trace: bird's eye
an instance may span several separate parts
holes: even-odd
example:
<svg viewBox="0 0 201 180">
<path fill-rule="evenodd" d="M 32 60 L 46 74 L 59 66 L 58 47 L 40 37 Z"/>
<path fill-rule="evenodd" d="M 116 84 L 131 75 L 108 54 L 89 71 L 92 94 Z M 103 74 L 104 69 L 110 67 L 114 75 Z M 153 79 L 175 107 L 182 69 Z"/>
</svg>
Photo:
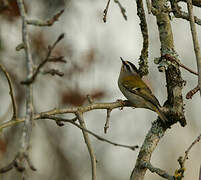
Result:
<svg viewBox="0 0 201 180">
<path fill-rule="evenodd" d="M 127 71 L 131 72 L 131 69 L 129 65 L 125 63 L 124 66 Z"/>
</svg>

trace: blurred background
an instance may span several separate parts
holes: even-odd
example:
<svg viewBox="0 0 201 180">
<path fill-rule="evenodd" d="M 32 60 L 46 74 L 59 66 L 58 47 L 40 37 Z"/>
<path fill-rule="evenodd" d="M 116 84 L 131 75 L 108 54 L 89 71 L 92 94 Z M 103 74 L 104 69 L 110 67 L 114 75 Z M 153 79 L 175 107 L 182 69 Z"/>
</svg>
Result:
<svg viewBox="0 0 201 180">
<path fill-rule="evenodd" d="M 111 1 L 107 17 L 107 22 L 103 23 L 103 11 L 108 0 L 41 0 L 25 1 L 26 8 L 29 17 L 46 20 L 62 9 L 66 9 L 64 13 L 52 27 L 39 27 L 29 26 L 30 41 L 32 54 L 35 64 L 39 64 L 46 57 L 47 46 L 53 43 L 61 33 L 65 32 L 65 37 L 54 50 L 53 55 L 63 55 L 68 62 L 64 64 L 47 63 L 44 69 L 56 68 L 65 73 L 63 77 L 40 74 L 34 84 L 34 107 L 36 113 L 49 110 L 53 108 L 59 108 L 76 106 L 87 104 L 86 95 L 90 94 L 95 102 L 111 102 L 124 98 L 118 89 L 117 82 L 121 64 L 120 56 L 138 65 L 138 60 L 142 46 L 142 38 L 139 25 L 139 21 L 136 11 L 136 2 L 131 0 L 121 1 L 126 9 L 128 20 L 124 20 L 117 4 Z M 54 121 L 39 120 L 35 124 L 32 135 L 30 154 L 37 171 L 33 172 L 29 170 L 29 179 L 58 180 L 91 180 L 91 168 L 89 155 L 80 130 L 69 124 L 59 128 Z M 21 43 L 21 21 L 15 0 L 0 0 L 0 63 L 7 68 L 12 80 L 17 101 L 19 115 L 24 118 L 25 112 L 25 89 L 19 82 L 25 79 L 26 71 L 24 51 L 15 51 L 16 46 Z M 106 116 L 106 110 L 96 110 L 83 114 L 88 129 L 112 141 L 124 144 L 141 146 L 146 135 L 157 115 L 152 110 L 125 108 L 121 112 L 118 108 L 112 111 L 108 133 L 104 135 L 104 127 Z M 171 175 L 179 166 L 177 160 L 179 156 L 183 156 L 186 149 L 201 132 L 200 110 L 201 104 L 198 92 L 191 101 L 184 98 L 187 127 L 182 128 L 178 123 L 169 129 L 158 145 L 152 157 L 151 161 L 154 166 L 167 170 Z M 97 160 L 97 179 L 112 180 L 128 179 L 134 166 L 139 150 L 132 152 L 131 150 L 113 146 L 98 140 L 90 136 Z M 147 15 L 150 45 L 149 50 L 149 74 L 145 79 L 162 105 L 167 98 L 165 77 L 164 73 L 159 73 L 157 67 L 153 62 L 154 57 L 160 57 L 160 46 L 158 32 L 154 16 Z M 173 18 L 172 27 L 174 36 L 175 48 L 183 64 L 197 71 L 189 23 L 180 19 Z M 20 148 L 22 131 L 22 125 L 4 129 L 0 137 L 0 167 L 4 166 L 12 160 Z M 4 76 L 0 71 L 0 123 L 10 120 L 12 113 L 12 109 L 7 82 Z M 186 165 L 185 179 L 198 179 L 201 160 L 201 145 L 197 144 L 192 150 Z M 195 87 L 198 78 L 182 69 L 182 78 L 188 82 L 183 91 L 184 97 L 188 91 Z M 0 175 L 0 179 L 5 180 L 18 179 L 22 176 L 14 170 Z M 160 177 L 147 171 L 145 180 L 160 180 Z M 197 25 L 198 35 L 201 36 L 201 29 Z M 199 18 L 199 9 L 195 8 L 196 14 Z M 181 4 L 184 10 L 186 10 L 185 4 Z"/>
</svg>

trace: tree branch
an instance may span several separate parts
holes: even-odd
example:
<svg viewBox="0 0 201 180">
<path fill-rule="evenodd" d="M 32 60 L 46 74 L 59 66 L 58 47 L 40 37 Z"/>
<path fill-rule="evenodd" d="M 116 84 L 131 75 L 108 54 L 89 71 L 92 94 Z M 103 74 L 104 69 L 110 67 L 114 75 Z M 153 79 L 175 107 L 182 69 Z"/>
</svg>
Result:
<svg viewBox="0 0 201 180">
<path fill-rule="evenodd" d="M 183 11 L 181 11 L 181 7 L 178 5 L 177 1 L 170 1 L 171 3 L 172 11 L 174 15 L 176 18 L 180 18 L 184 19 L 188 21 L 190 21 L 190 19 L 189 14 Z M 201 25 L 201 19 L 197 18 L 199 17 L 194 16 L 194 20 L 196 24 Z"/>
<path fill-rule="evenodd" d="M 158 143 L 165 133 L 168 126 L 175 123 L 179 121 L 182 126 L 186 126 L 186 122 L 183 109 L 184 109 L 182 94 L 183 83 L 183 79 L 181 77 L 181 73 L 178 66 L 174 66 L 170 64 L 166 70 L 166 76 L 167 88 L 168 98 L 164 106 L 168 109 L 166 116 L 170 120 L 170 124 L 165 127 L 158 120 L 153 123 L 151 128 L 146 136 L 137 158 L 135 166 L 130 177 L 130 180 L 143 180 L 146 172 L 147 168 L 141 166 L 144 162 L 149 163 L 153 152 L 158 144 Z M 161 57 L 165 54 L 169 54 L 173 56 L 177 56 L 174 50 L 174 44 L 172 31 L 170 21 L 169 15 L 169 11 L 166 7 L 166 0 L 157 0 L 159 1 L 152 0 L 152 6 L 156 13 L 153 13 L 156 17 L 161 45 Z"/>
<path fill-rule="evenodd" d="M 111 0 L 108 0 L 106 7 L 103 12 L 103 20 L 105 24 L 107 20 L 107 15 L 109 7 L 110 1 Z"/>
<path fill-rule="evenodd" d="M 186 99 L 192 99 L 192 96 L 198 92 L 200 88 L 197 86 L 196 87 L 189 91 L 186 95 Z"/>
<path fill-rule="evenodd" d="M 119 1 L 120 0 L 114 0 L 115 3 L 117 3 L 120 9 L 123 16 L 126 21 L 127 19 L 126 10 L 121 4 Z"/>
<path fill-rule="evenodd" d="M 88 149 L 91 161 L 92 173 L 92 180 L 96 180 L 96 159 L 95 154 L 90 141 L 88 134 L 86 131 L 82 130 L 83 135 L 86 145 Z M 86 129 L 86 127 L 83 116 L 83 113 L 82 113 L 78 111 L 76 114 L 79 121 L 80 125 L 83 129 Z"/>
<path fill-rule="evenodd" d="M 198 74 L 198 86 L 200 89 L 200 97 L 201 95 L 201 57 L 199 44 L 197 34 L 195 23 L 193 12 L 192 0 L 187 0 L 187 3 L 189 15 L 191 30 L 193 41 L 194 49 L 196 57 L 197 64 Z"/>
<path fill-rule="evenodd" d="M 30 140 L 32 130 L 32 126 L 33 106 L 33 89 L 31 84 L 30 84 L 26 86 L 26 117 L 24 122 L 24 126 L 22 136 L 22 143 L 20 152 L 20 155 L 16 157 L 20 158 L 22 158 L 15 161 L 22 164 L 22 167 L 25 167 L 26 157 L 25 155 L 27 154 L 29 148 Z M 27 24 L 27 20 L 25 11 L 24 4 L 22 0 L 17 0 L 17 2 L 19 9 L 22 21 L 22 39 L 24 46 L 26 60 L 27 68 L 27 78 L 30 78 L 33 74 L 33 62 L 30 50 L 28 35 Z"/>
<path fill-rule="evenodd" d="M 99 140 L 115 146 L 121 147 L 129 149 L 133 151 L 137 149 L 140 146 L 136 145 L 132 146 L 121 144 L 114 142 L 111 141 L 102 137 L 87 129 L 78 124 L 73 120 L 66 119 L 50 115 L 44 115 L 40 116 L 40 118 L 34 120 L 45 119 L 50 119 L 56 121 L 56 123 L 61 122 L 67 122 L 72 124 L 82 130 L 93 136 Z"/>
<path fill-rule="evenodd" d="M 142 164 L 150 162 L 151 156 L 161 138 L 163 137 L 166 130 L 166 129 L 163 128 L 161 122 L 157 121 L 154 121 L 151 128 L 146 136 L 144 141 L 140 149 L 135 166 L 135 167 L 132 172 L 130 178 L 130 180 L 143 180 L 147 169 L 147 167 L 142 167 Z"/>
<path fill-rule="evenodd" d="M 142 0 L 138 0 L 136 1 L 137 5 L 137 15 L 139 16 L 140 22 L 140 26 L 143 39 L 143 48 L 142 46 L 141 54 L 139 60 L 139 73 L 141 77 L 148 74 L 148 50 L 149 42 L 148 37 L 149 39 L 148 35 L 148 31 L 146 19 L 145 13 L 143 5 L 143 1 Z"/>
<path fill-rule="evenodd" d="M 52 26 L 57 20 L 58 22 L 59 17 L 63 14 L 64 10 L 64 9 L 60 11 L 51 18 L 51 19 L 44 21 L 39 20 L 27 19 L 27 23 L 28 25 L 41 26 Z"/>
<path fill-rule="evenodd" d="M 174 57 L 169 55 L 170 54 L 166 54 L 162 57 L 165 57 L 165 59 L 177 64 L 178 65 L 191 73 L 195 75 L 198 75 L 198 73 L 189 68 L 183 64 Z"/>
<path fill-rule="evenodd" d="M 9 87 L 10 91 L 9 93 L 11 98 L 13 110 L 13 114 L 12 119 L 13 120 L 17 118 L 17 108 L 16 101 L 14 95 L 13 88 L 12 84 L 11 79 L 8 72 L 6 70 L 4 66 L 0 64 L 0 68 L 4 74 L 8 82 Z"/>
<path fill-rule="evenodd" d="M 46 57 L 37 67 L 35 71 L 32 75 L 33 76 L 31 76 L 27 79 L 26 80 L 21 82 L 23 84 L 28 84 L 26 85 L 33 83 L 39 73 L 41 68 L 48 62 L 50 57 L 52 53 L 52 52 L 56 46 L 64 37 L 64 33 L 62 33 L 53 44 L 54 45 L 49 45 L 48 47 L 48 51 Z"/>
<path fill-rule="evenodd" d="M 159 168 L 154 167 L 151 163 L 145 162 L 144 162 L 141 166 L 148 169 L 152 172 L 157 174 L 162 177 L 169 180 L 174 180 L 174 177 L 168 174 L 166 171 L 162 170 Z"/>
</svg>

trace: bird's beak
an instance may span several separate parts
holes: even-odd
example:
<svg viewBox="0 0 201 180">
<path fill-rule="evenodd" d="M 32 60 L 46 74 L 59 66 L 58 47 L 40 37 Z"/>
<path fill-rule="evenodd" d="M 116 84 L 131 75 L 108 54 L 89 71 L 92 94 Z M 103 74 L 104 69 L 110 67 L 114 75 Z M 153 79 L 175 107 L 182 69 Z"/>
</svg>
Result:
<svg viewBox="0 0 201 180">
<path fill-rule="evenodd" d="M 127 64 L 126 63 L 123 59 L 124 58 L 120 57 L 121 60 L 123 65 Z"/>
</svg>

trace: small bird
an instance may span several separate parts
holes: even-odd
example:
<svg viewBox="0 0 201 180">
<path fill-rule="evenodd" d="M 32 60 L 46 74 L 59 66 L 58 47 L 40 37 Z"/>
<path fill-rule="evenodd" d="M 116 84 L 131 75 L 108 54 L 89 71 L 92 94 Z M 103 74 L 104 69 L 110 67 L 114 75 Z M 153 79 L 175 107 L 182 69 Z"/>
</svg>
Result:
<svg viewBox="0 0 201 180">
<path fill-rule="evenodd" d="M 160 118 L 163 122 L 167 122 L 168 121 L 166 117 L 162 111 L 161 112 L 161 107 L 158 100 L 153 94 L 150 89 L 146 84 L 141 78 L 139 74 L 138 75 L 138 70 L 135 65 L 128 61 L 124 61 L 121 57 L 122 63 L 121 69 L 118 81 L 118 84 L 119 88 L 123 94 L 134 107 L 139 108 L 146 108 L 156 112 L 159 116 Z"/>
</svg>

